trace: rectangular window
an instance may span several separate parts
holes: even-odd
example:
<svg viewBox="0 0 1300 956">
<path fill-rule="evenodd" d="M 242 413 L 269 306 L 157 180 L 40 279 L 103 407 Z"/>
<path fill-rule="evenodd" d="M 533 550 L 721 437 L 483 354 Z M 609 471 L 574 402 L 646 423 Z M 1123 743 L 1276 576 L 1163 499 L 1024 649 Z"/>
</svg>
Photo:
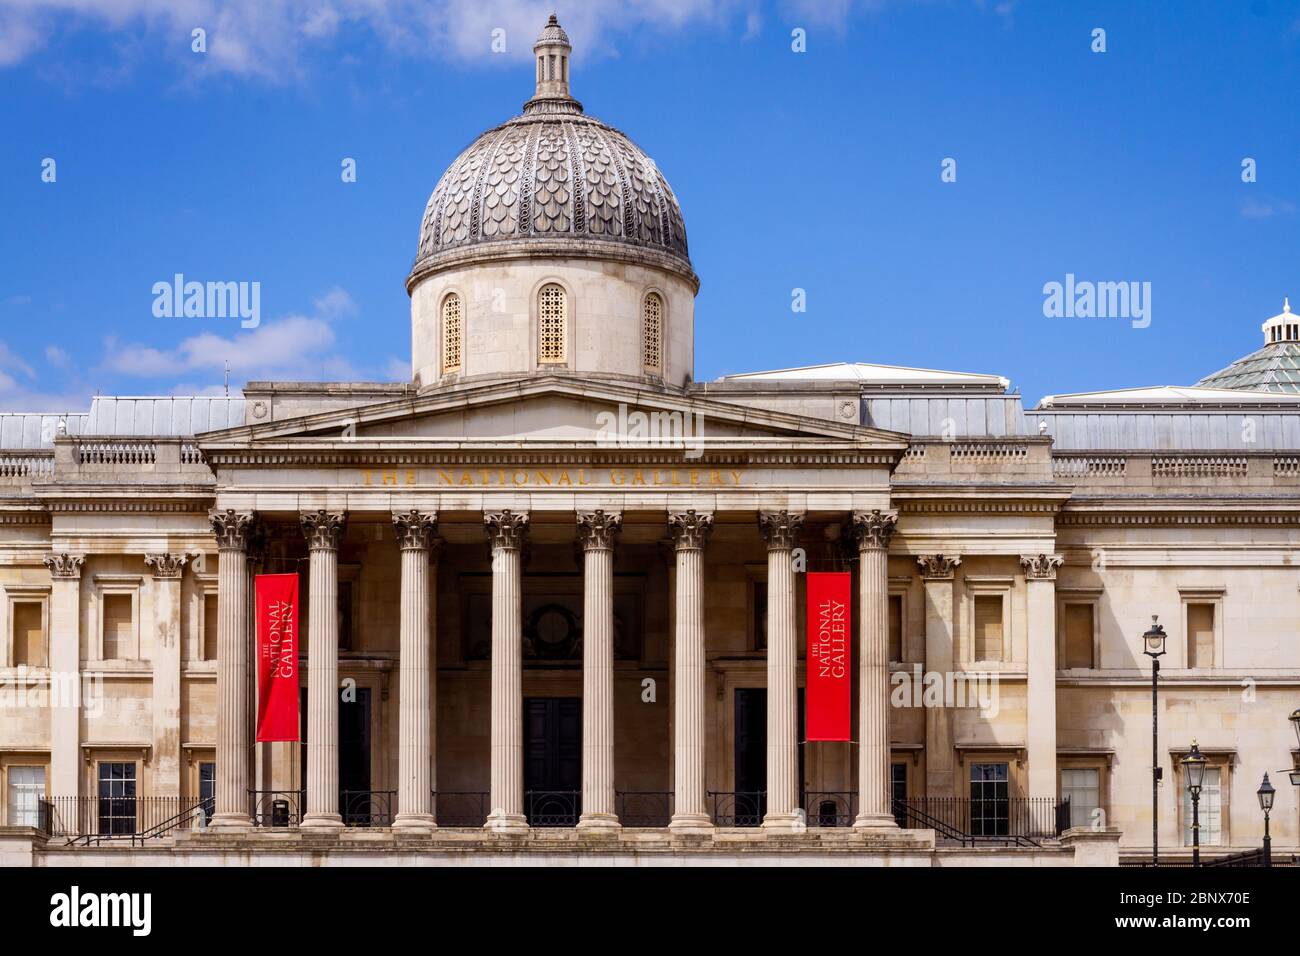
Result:
<svg viewBox="0 0 1300 956">
<path fill-rule="evenodd" d="M 48 667 L 47 645 L 44 626 L 44 605 L 37 602 L 16 602 L 12 605 L 13 623 L 13 664 L 31 667 Z"/>
<path fill-rule="evenodd" d="M 1199 799 L 1199 804 L 1200 846 L 1217 845 L 1222 844 L 1221 818 L 1222 772 L 1220 768 L 1207 767 L 1204 772 L 1203 784 Z M 1191 794 L 1185 778 L 1180 781 L 1183 789 L 1183 833 L 1185 846 L 1192 846 L 1193 811 Z"/>
<path fill-rule="evenodd" d="M 888 599 L 888 622 L 889 660 L 893 662 L 901 662 L 903 658 L 903 595 L 890 595 Z"/>
<path fill-rule="evenodd" d="M 134 762 L 99 762 L 98 767 L 98 833 L 106 835 L 128 835 L 136 832 L 136 766 Z"/>
<path fill-rule="evenodd" d="M 338 620 L 338 649 L 346 651 L 353 650 L 353 618 L 354 582 L 340 580 L 337 586 Z"/>
<path fill-rule="evenodd" d="M 891 767 L 891 779 L 890 783 L 892 808 L 896 823 L 901 828 L 905 828 L 907 824 L 906 802 L 908 797 L 907 778 L 907 764 L 903 762 L 892 762 Z"/>
<path fill-rule="evenodd" d="M 1070 827 L 1083 827 L 1092 825 L 1094 811 L 1100 807 L 1100 770 L 1088 768 L 1067 768 L 1060 771 L 1060 781 L 1061 799 L 1070 801 Z"/>
<path fill-rule="evenodd" d="M 1094 668 L 1094 606 L 1090 604 L 1066 604 L 1064 608 L 1064 622 L 1065 640 L 1063 668 Z"/>
<path fill-rule="evenodd" d="M 1208 668 L 1214 666 L 1214 627 L 1215 605 L 1208 603 L 1188 603 L 1187 608 L 1187 666 L 1194 668 Z"/>
<path fill-rule="evenodd" d="M 10 826 L 39 826 L 39 801 L 45 797 L 45 767 L 13 766 L 8 768 L 7 821 Z"/>
<path fill-rule="evenodd" d="M 1007 762 L 993 763 L 975 763 L 971 764 L 970 789 L 970 832 L 975 835 L 1009 835 L 1009 775 Z"/>
<path fill-rule="evenodd" d="M 203 616 L 202 659 L 206 661 L 217 661 L 218 647 L 218 595 L 210 593 L 204 595 Z"/>
<path fill-rule="evenodd" d="M 128 593 L 103 594 L 103 659 L 109 660 L 133 659 L 135 655 L 133 617 L 133 596 Z"/>
<path fill-rule="evenodd" d="M 974 596 L 974 639 L 975 661 L 997 661 L 1003 658 L 1003 597 L 999 595 L 981 595 Z"/>
</svg>

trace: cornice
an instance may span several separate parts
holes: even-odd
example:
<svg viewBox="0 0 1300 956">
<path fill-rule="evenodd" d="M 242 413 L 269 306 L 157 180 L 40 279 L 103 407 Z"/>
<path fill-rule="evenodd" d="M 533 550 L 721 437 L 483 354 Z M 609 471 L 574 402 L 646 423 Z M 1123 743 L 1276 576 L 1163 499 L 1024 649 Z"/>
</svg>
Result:
<svg viewBox="0 0 1300 956">
<path fill-rule="evenodd" d="M 212 492 L 200 497 L 177 500 L 157 500 L 109 497 L 100 499 L 54 500 L 47 502 L 49 513 L 180 513 L 205 514 L 213 501 Z"/>
<path fill-rule="evenodd" d="M 537 465 L 613 465 L 634 464 L 697 467 L 731 464 L 746 465 L 800 465 L 891 466 L 897 455 L 889 451 L 863 451 L 846 448 L 773 451 L 734 449 L 704 449 L 698 458 L 685 457 L 688 449 L 640 448 L 609 448 L 564 450 L 519 448 L 490 451 L 442 450 L 384 450 L 371 447 L 352 450 L 313 448 L 296 449 L 282 445 L 269 449 L 208 448 L 207 454 L 214 465 L 229 467 L 300 466 L 433 466 L 514 465 L 525 463 Z"/>
<path fill-rule="evenodd" d="M 1280 526 L 1293 527 L 1300 526 L 1300 512 L 1285 513 L 1226 511 L 1218 512 L 1190 511 L 1064 511 L 1057 518 L 1057 525 L 1076 527 L 1085 526 Z"/>
</svg>

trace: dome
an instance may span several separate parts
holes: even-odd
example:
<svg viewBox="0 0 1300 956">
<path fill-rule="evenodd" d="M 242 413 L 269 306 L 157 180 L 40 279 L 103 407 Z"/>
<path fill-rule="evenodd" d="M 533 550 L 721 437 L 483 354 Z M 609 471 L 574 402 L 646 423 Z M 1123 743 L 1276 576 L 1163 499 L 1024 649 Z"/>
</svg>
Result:
<svg viewBox="0 0 1300 956">
<path fill-rule="evenodd" d="M 1197 382 L 1202 387 L 1294 393 L 1300 392 L 1300 315 L 1292 313 L 1288 298 L 1284 300 L 1283 311 L 1265 321 L 1261 326 L 1265 343 L 1263 347 Z"/>
<path fill-rule="evenodd" d="M 584 113 L 582 105 L 569 94 L 568 77 L 569 40 L 553 15 L 535 44 L 537 89 L 519 116 L 480 135 L 448 168 L 434 188 L 423 217 L 417 255 L 408 284 L 443 267 L 483 258 L 528 256 L 547 253 L 650 263 L 679 273 L 697 283 L 689 259 L 683 214 L 671 188 L 653 160 L 621 132 Z"/>
</svg>

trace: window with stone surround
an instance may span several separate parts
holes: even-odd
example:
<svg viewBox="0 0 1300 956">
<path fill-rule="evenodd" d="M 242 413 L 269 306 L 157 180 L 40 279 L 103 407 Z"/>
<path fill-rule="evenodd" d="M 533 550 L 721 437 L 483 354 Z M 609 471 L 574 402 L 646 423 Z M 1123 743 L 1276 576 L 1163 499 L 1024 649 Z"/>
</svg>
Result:
<svg viewBox="0 0 1300 956">
<path fill-rule="evenodd" d="M 461 297 L 455 293 L 449 293 L 443 300 L 441 312 L 442 347 L 442 370 L 444 374 L 460 371 L 462 364 L 462 344 L 463 338 Z"/>
<path fill-rule="evenodd" d="M 1203 669 L 1222 667 L 1223 641 L 1222 625 L 1224 588 L 1218 587 L 1195 586 L 1179 588 L 1182 605 L 1184 667 Z"/>
<path fill-rule="evenodd" d="M 555 283 L 549 283 L 541 288 L 538 295 L 539 360 L 541 363 L 562 364 L 566 362 L 567 319 L 567 297 L 563 287 Z"/>
<path fill-rule="evenodd" d="M 890 662 L 902 662 L 904 658 L 903 633 L 904 609 L 904 593 L 889 593 L 888 598 L 888 658 Z"/>
<path fill-rule="evenodd" d="M 131 592 L 104 592 L 101 597 L 101 660 L 132 660 L 138 658 L 139 648 L 135 618 L 135 594 Z"/>
<path fill-rule="evenodd" d="M 11 665 L 32 668 L 48 668 L 47 601 L 18 599 L 10 602 Z"/>
<path fill-rule="evenodd" d="M 39 826 L 39 801 L 47 797 L 46 784 L 46 766 L 29 763 L 32 757 L 24 757 L 4 766 L 5 814 L 1 822 L 9 826 Z"/>
<path fill-rule="evenodd" d="M 1089 827 L 1093 825 L 1095 812 L 1101 807 L 1101 784 L 1102 772 L 1099 767 L 1066 767 L 1060 769 L 1060 799 L 1069 801 L 1071 827 Z"/>
<path fill-rule="evenodd" d="M 1096 667 L 1094 657 L 1095 620 L 1095 606 L 1091 603 L 1065 603 L 1062 623 L 1063 633 L 1063 653 L 1059 666 L 1065 668 L 1091 668 Z"/>
<path fill-rule="evenodd" d="M 218 653 L 218 627 L 219 615 L 218 594 L 214 591 L 208 591 L 203 594 L 202 624 L 202 661 L 216 661 Z"/>
<path fill-rule="evenodd" d="M 662 371 L 662 333 L 663 301 L 657 292 L 649 292 L 645 298 L 643 308 L 642 348 L 643 352 L 643 366 L 647 371 L 656 372 Z"/>
<path fill-rule="evenodd" d="M 1004 600 L 1002 595 L 992 594 L 976 594 L 973 598 L 973 638 L 974 660 L 981 661 L 997 661 L 1003 659 L 1004 623 Z"/>
<path fill-rule="evenodd" d="M 1224 843 L 1223 820 L 1224 787 L 1228 779 L 1227 770 L 1222 766 L 1206 766 L 1199 798 L 1199 804 L 1195 818 L 1200 828 L 1199 845 L 1204 846 L 1216 846 Z M 1193 826 L 1194 818 L 1191 793 L 1186 784 L 1185 776 L 1180 772 L 1180 786 L 1182 794 L 1182 827 L 1183 845 L 1189 847 L 1193 845 Z"/>
</svg>

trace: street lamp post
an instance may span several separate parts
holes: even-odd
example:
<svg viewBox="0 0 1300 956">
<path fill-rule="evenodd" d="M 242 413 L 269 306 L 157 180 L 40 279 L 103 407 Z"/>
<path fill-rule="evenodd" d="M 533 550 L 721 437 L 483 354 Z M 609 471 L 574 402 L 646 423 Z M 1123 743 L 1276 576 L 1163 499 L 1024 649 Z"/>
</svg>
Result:
<svg viewBox="0 0 1300 956">
<path fill-rule="evenodd" d="M 1152 627 L 1143 634 L 1144 653 L 1151 657 L 1153 662 L 1152 679 L 1152 832 L 1153 836 L 1152 851 L 1152 866 L 1158 866 L 1158 789 L 1162 773 L 1159 763 L 1158 740 L 1158 689 L 1159 657 L 1165 653 L 1166 636 L 1163 627 L 1158 624 L 1158 615 L 1152 615 Z M 1300 736 L 1300 722 L 1297 722 L 1297 732 Z M 1295 714 L 1292 719 L 1298 719 Z"/>
<path fill-rule="evenodd" d="M 1263 846 L 1264 866 L 1271 867 L 1270 813 L 1274 803 L 1275 789 L 1271 784 L 1266 772 L 1257 794 L 1260 806 L 1264 813 L 1264 821 L 1265 825 Z"/>
<path fill-rule="evenodd" d="M 1300 707 L 1291 713 L 1289 719 L 1292 723 L 1297 737 L 1297 745 L 1300 749 Z M 1300 755 L 1295 760 L 1293 769 L 1289 773 L 1290 780 L 1293 786 L 1300 786 Z"/>
<path fill-rule="evenodd" d="M 1193 846 L 1193 867 L 1200 867 L 1199 814 L 1199 798 L 1203 783 L 1207 759 L 1200 753 L 1197 743 L 1193 741 L 1191 750 L 1181 762 L 1186 774 L 1187 786 L 1192 798 L 1193 819 L 1192 824 Z"/>
</svg>

